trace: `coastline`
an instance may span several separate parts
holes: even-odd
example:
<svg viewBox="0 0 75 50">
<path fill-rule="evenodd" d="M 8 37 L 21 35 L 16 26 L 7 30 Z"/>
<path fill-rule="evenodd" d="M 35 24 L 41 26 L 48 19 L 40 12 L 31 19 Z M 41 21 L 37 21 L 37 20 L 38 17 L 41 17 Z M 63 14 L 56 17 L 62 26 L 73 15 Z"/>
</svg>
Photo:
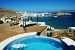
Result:
<svg viewBox="0 0 75 50">
<path fill-rule="evenodd" d="M 74 16 L 68 17 L 52 17 L 49 16 L 45 17 L 38 17 L 38 21 L 41 22 L 39 21 L 44 22 L 47 24 L 45 25 L 49 25 L 57 29 L 68 29 L 70 27 L 74 27 L 75 26 L 75 22 L 73 21 L 75 21 L 75 17 Z M 32 21 L 33 21 L 37 22 L 37 18 L 36 17 L 32 17 Z M 26 21 L 28 21 L 28 18 L 26 18 Z"/>
</svg>

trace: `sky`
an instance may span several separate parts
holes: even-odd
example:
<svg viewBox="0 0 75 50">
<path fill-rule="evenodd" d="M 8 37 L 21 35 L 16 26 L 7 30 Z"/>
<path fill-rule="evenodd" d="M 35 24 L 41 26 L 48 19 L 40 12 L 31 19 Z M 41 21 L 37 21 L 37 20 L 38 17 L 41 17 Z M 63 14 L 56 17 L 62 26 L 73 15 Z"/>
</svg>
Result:
<svg viewBox="0 0 75 50">
<path fill-rule="evenodd" d="M 54 12 L 64 10 L 75 10 L 75 0 L 0 0 L 0 7 L 2 7 L 15 10 L 21 11 L 25 12 L 23 11 L 32 12 Z"/>
</svg>

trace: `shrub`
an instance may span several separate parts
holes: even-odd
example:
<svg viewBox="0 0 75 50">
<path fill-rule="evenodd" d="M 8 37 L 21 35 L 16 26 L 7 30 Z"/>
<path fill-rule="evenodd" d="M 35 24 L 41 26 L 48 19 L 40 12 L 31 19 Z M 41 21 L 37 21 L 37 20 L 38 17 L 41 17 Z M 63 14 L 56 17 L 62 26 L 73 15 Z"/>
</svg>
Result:
<svg viewBox="0 0 75 50">
<path fill-rule="evenodd" d="M 1 19 L 0 22 L 0 24 L 3 24 L 4 23 Z"/>
<path fill-rule="evenodd" d="M 75 41 L 75 38 L 73 38 L 71 39 Z"/>
</svg>

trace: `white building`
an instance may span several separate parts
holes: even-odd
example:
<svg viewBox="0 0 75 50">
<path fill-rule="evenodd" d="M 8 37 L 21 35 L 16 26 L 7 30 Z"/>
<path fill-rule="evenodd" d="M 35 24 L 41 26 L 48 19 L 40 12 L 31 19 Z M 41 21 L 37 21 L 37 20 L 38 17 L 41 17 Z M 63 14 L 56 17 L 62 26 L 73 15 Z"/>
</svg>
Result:
<svg viewBox="0 0 75 50">
<path fill-rule="evenodd" d="M 35 13 L 32 13 L 24 12 L 23 15 L 23 17 L 31 16 L 35 17 L 39 14 Z"/>
<path fill-rule="evenodd" d="M 7 22 L 11 22 L 11 19 L 5 19 L 8 17 L 2 17 L 0 20 L 2 20 L 5 24 Z"/>
</svg>

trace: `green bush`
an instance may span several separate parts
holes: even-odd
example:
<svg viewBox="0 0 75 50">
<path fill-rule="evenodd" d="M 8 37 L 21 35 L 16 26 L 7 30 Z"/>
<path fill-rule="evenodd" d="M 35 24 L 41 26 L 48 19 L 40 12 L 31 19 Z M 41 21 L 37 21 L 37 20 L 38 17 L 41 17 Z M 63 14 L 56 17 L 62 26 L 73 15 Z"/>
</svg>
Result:
<svg viewBox="0 0 75 50">
<path fill-rule="evenodd" d="M 3 24 L 4 23 L 1 19 L 0 22 L 0 24 Z"/>
<path fill-rule="evenodd" d="M 73 38 L 71 39 L 75 41 L 75 38 Z"/>
</svg>

